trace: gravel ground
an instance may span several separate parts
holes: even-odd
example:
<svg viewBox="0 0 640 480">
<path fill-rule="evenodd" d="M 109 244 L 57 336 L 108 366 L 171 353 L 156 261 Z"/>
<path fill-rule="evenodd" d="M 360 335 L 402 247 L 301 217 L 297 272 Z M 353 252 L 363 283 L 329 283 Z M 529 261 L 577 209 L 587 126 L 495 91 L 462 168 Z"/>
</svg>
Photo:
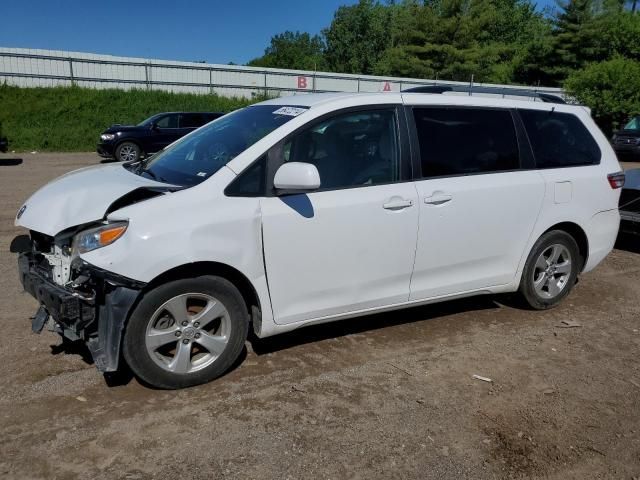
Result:
<svg viewBox="0 0 640 480">
<path fill-rule="evenodd" d="M 85 350 L 63 346 L 54 333 L 30 334 L 29 321 L 37 303 L 18 286 L 15 257 L 7 251 L 10 240 L 20 231 L 13 226 L 13 216 L 26 197 L 45 182 L 69 170 L 101 161 L 93 154 L 24 154 L 22 166 L 0 166 L 0 317 L 5 333 L 0 340 L 0 477 L 7 479 L 40 478 L 133 479 L 164 478 L 356 478 L 465 478 L 632 479 L 640 477 L 640 240 L 632 238 L 621 239 L 616 250 L 593 272 L 583 276 L 571 296 L 557 309 L 541 313 L 514 308 L 507 299 L 487 296 L 417 308 L 304 329 L 275 338 L 248 342 L 245 361 L 224 377 L 208 385 L 176 392 L 154 391 L 127 377 L 107 383 L 89 362 Z M 560 328 L 564 319 L 578 324 L 573 328 Z M 491 378 L 491 383 L 471 378 L 475 374 Z"/>
</svg>

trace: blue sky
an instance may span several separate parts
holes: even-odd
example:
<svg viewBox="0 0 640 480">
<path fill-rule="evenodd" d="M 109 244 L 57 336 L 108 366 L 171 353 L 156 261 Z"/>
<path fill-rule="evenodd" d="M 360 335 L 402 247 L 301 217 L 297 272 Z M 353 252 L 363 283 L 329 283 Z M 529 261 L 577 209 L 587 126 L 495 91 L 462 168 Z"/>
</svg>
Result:
<svg viewBox="0 0 640 480">
<path fill-rule="evenodd" d="M 204 60 L 211 63 L 244 63 L 262 54 L 272 35 L 288 30 L 316 33 L 330 24 L 334 11 L 339 5 L 352 4 L 358 0 L 170 0 L 3 0 L 1 8 L 0 46 L 51 49 L 190 61 Z M 539 0 L 539 6 L 544 6 L 553 0 Z"/>
</svg>

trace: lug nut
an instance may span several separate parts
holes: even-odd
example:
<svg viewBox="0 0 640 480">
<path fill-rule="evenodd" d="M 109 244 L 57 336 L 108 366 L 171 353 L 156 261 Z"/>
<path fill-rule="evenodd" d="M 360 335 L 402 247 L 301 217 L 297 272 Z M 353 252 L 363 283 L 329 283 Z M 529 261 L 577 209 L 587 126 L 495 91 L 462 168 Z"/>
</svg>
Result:
<svg viewBox="0 0 640 480">
<path fill-rule="evenodd" d="M 200 336 L 200 333 L 196 333 L 195 336 L 196 339 L 200 338 L 201 334 Z"/>
<path fill-rule="evenodd" d="M 194 322 L 194 327 L 199 327 L 200 323 L 199 325 L 199 322 Z"/>
<path fill-rule="evenodd" d="M 182 340 L 183 344 L 188 344 L 189 342 L 189 340 L 185 338 L 185 339 Z"/>
<path fill-rule="evenodd" d="M 176 331 L 175 334 L 176 337 L 180 337 L 181 335 L 181 331 Z"/>
<path fill-rule="evenodd" d="M 187 322 L 186 320 L 182 322 L 182 326 L 187 326 L 188 324 L 188 320 Z"/>
</svg>

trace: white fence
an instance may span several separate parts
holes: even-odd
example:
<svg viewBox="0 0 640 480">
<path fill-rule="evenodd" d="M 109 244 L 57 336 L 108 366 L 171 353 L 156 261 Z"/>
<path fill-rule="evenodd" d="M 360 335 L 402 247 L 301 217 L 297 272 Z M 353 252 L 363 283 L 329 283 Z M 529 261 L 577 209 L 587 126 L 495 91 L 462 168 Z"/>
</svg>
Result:
<svg viewBox="0 0 640 480">
<path fill-rule="evenodd" d="M 426 85 L 468 85 L 467 83 L 422 79 L 372 76 L 251 67 L 110 56 L 87 53 L 0 47 L 0 82 L 23 87 L 70 85 L 93 88 L 144 89 L 206 94 L 213 93 L 224 96 L 250 97 L 261 94 L 280 95 L 314 92 L 371 92 L 398 91 L 415 86 Z M 538 87 L 528 87 L 534 91 L 562 94 L 561 89 Z M 491 85 L 504 88 L 523 88 L 507 85 Z"/>
</svg>

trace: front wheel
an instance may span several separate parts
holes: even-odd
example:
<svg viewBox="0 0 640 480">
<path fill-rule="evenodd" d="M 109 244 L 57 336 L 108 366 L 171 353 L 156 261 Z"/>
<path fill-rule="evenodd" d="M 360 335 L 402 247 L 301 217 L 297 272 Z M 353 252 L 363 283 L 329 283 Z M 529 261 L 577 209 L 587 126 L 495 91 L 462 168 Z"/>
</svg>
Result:
<svg viewBox="0 0 640 480">
<path fill-rule="evenodd" d="M 131 162 L 139 160 L 141 156 L 141 151 L 139 146 L 134 143 L 130 142 L 122 142 L 116 149 L 115 154 L 116 160 L 124 162 Z"/>
<path fill-rule="evenodd" d="M 159 388 L 174 389 L 205 383 L 219 377 L 229 369 L 241 354 L 248 332 L 248 314 L 243 298 L 235 286 L 223 278 L 212 276 L 204 276 L 196 278 L 173 281 L 146 293 L 132 314 L 125 331 L 123 342 L 123 353 L 125 360 L 135 374 L 146 383 Z"/>
<path fill-rule="evenodd" d="M 582 264 L 582 260 L 577 243 L 571 235 L 563 231 L 556 230 L 548 232 L 538 239 L 528 256 L 522 276 L 519 292 L 524 300 L 530 307 L 540 310 L 552 308 L 561 302 L 570 292 L 573 287 Z"/>
</svg>

